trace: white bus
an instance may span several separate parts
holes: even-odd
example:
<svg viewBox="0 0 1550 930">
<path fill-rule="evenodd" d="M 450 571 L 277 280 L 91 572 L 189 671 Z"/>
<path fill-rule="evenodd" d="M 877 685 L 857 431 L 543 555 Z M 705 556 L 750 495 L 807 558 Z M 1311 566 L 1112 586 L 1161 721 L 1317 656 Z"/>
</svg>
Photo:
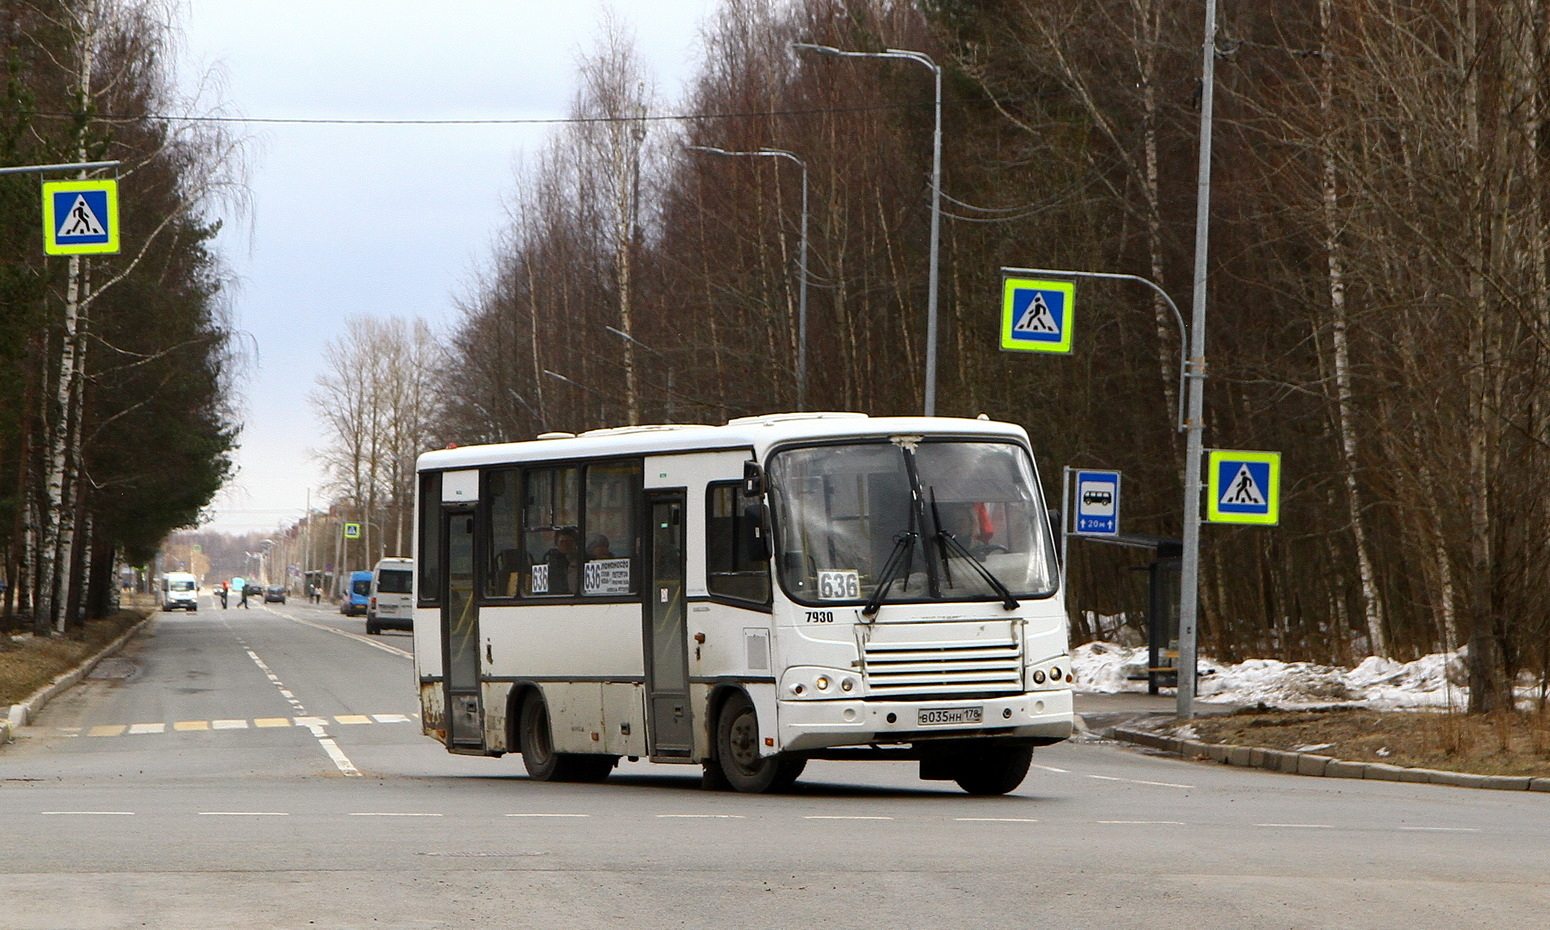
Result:
<svg viewBox="0 0 1550 930">
<path fill-rule="evenodd" d="M 1050 525 L 1025 430 L 999 421 L 822 413 L 746 417 L 721 426 L 643 426 L 541 436 L 537 441 L 446 449 L 423 454 L 418 462 L 414 644 L 424 731 L 457 754 L 521 753 L 527 773 L 540 780 L 601 780 L 624 758 L 702 765 L 706 787 L 758 792 L 788 787 L 809 759 L 916 759 L 923 780 L 953 780 L 971 794 L 1002 794 L 1019 786 L 1034 748 L 1068 738 L 1073 721 L 1068 634 Z"/>
</svg>

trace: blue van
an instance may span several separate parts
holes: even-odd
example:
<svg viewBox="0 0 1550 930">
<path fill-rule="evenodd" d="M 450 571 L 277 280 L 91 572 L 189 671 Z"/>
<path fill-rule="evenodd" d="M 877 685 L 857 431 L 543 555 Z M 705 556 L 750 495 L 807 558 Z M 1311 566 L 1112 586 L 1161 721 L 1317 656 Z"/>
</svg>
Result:
<svg viewBox="0 0 1550 930">
<path fill-rule="evenodd" d="M 368 610 L 370 591 L 373 575 L 372 571 L 355 571 L 350 574 L 349 587 L 340 605 L 341 613 L 348 616 L 365 615 Z"/>
</svg>

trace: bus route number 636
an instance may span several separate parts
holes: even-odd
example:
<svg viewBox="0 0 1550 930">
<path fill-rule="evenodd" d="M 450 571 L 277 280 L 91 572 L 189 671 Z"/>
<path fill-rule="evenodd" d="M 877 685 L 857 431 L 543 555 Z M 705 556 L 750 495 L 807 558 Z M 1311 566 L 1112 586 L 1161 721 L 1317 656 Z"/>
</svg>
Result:
<svg viewBox="0 0 1550 930">
<path fill-rule="evenodd" d="M 825 600 L 854 600 L 860 597 L 859 573 L 854 571 L 819 571 L 817 575 L 819 598 Z"/>
</svg>

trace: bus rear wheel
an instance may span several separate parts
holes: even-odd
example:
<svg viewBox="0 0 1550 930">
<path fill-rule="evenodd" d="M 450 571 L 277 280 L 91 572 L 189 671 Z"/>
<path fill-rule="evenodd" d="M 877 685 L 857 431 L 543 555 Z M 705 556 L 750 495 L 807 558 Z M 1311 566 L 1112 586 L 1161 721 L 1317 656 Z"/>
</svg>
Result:
<svg viewBox="0 0 1550 930">
<path fill-rule="evenodd" d="M 603 754 L 582 754 L 560 753 L 555 751 L 546 701 L 540 693 L 534 692 L 522 702 L 519 720 L 520 743 L 524 766 L 530 777 L 539 781 L 597 782 L 606 779 L 617 763 L 619 757 Z"/>
<path fill-rule="evenodd" d="M 1016 789 L 1025 778 L 1030 767 L 1033 750 L 1032 746 L 993 746 L 980 749 L 969 754 L 963 759 L 953 780 L 970 795 L 987 796 L 1004 795 Z"/>
<path fill-rule="evenodd" d="M 787 790 L 796 780 L 806 766 L 806 758 L 781 755 L 766 757 L 759 754 L 760 740 L 757 716 L 751 700 L 740 691 L 724 703 L 717 718 L 716 739 L 717 764 L 726 783 L 738 792 L 759 793 Z"/>
</svg>

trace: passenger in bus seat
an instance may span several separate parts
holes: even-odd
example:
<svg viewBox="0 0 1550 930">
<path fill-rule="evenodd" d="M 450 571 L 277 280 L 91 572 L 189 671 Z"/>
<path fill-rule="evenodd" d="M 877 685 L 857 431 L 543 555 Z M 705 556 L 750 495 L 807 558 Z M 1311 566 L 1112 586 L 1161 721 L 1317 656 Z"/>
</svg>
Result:
<svg viewBox="0 0 1550 930">
<path fill-rule="evenodd" d="M 611 550 L 609 538 L 602 534 L 593 534 L 588 538 L 586 551 L 588 560 L 601 560 L 616 558 Z"/>
<path fill-rule="evenodd" d="M 546 553 L 545 561 L 548 566 L 549 587 L 548 594 L 570 594 L 579 593 L 580 569 L 580 555 L 577 529 L 573 527 L 564 527 L 555 533 L 555 546 Z"/>
</svg>

